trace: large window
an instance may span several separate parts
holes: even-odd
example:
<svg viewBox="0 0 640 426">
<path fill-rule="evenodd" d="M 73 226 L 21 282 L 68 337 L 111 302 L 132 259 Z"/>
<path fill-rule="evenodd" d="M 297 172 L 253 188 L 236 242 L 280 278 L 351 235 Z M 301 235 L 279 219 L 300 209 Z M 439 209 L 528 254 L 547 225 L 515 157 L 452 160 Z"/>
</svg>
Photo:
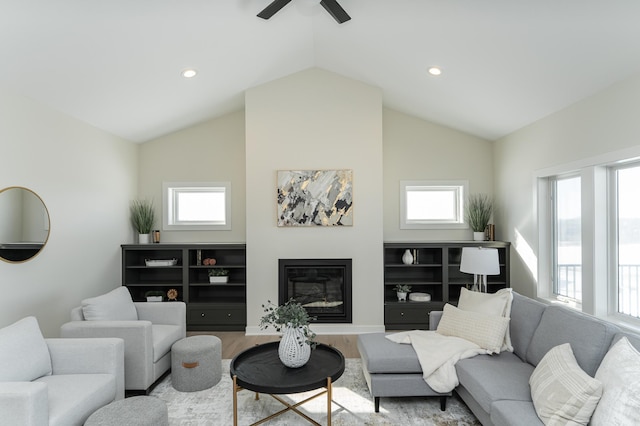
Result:
<svg viewBox="0 0 640 426">
<path fill-rule="evenodd" d="M 615 211 L 610 215 L 615 218 L 614 242 L 612 248 L 613 254 L 612 258 L 615 259 L 616 281 L 615 296 L 617 312 L 624 315 L 640 318 L 640 177 L 640 164 L 636 163 L 629 165 L 612 167 L 610 175 L 611 182 L 610 191 L 614 198 L 613 206 Z"/>
<path fill-rule="evenodd" d="M 231 230 L 230 187 L 230 182 L 186 182 L 164 182 L 163 187 L 163 200 L 164 210 L 163 229 L 168 230 Z"/>
<path fill-rule="evenodd" d="M 464 202 L 468 181 L 401 181 L 400 229 L 459 228 L 468 227 L 464 222 Z"/>
<path fill-rule="evenodd" d="M 563 176 L 550 179 L 552 186 L 553 226 L 553 269 L 552 273 L 553 291 L 555 295 L 568 298 L 579 302 L 582 297 L 582 254 L 581 231 L 581 181 L 580 176 Z"/>
</svg>

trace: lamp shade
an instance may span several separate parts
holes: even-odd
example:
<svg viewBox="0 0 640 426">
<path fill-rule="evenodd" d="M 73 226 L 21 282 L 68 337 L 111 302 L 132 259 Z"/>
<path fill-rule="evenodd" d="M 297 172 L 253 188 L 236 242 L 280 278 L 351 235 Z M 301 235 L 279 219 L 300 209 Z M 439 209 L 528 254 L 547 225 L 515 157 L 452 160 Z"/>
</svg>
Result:
<svg viewBox="0 0 640 426">
<path fill-rule="evenodd" d="M 460 271 L 466 273 L 481 275 L 499 275 L 500 273 L 498 250 L 494 248 L 470 247 L 463 247 L 461 256 Z"/>
</svg>

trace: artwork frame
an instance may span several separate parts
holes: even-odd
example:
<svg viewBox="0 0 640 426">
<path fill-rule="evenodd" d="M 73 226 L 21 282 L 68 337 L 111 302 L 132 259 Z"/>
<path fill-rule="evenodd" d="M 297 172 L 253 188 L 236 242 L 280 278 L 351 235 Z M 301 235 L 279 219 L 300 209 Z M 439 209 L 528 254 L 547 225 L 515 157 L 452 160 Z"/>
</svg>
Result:
<svg viewBox="0 0 640 426">
<path fill-rule="evenodd" d="M 349 169 L 333 169 L 329 170 L 277 170 L 277 227 L 347 226 L 353 226 L 353 171 Z"/>
</svg>

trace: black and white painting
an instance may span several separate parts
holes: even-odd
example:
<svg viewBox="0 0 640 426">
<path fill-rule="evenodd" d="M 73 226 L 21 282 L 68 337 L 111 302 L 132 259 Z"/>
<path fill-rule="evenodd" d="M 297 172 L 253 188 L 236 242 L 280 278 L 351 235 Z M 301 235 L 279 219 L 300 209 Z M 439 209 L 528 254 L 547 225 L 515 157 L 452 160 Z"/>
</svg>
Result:
<svg viewBox="0 0 640 426">
<path fill-rule="evenodd" d="M 352 170 L 298 170 L 296 171 L 278 171 L 277 178 L 277 226 L 352 226 L 353 220 L 353 201 Z"/>
</svg>

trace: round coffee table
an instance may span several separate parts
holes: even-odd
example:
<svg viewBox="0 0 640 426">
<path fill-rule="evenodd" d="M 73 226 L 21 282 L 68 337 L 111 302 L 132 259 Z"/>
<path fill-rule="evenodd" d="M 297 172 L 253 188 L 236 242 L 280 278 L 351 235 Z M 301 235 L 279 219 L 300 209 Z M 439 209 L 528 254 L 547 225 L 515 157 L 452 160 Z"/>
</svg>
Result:
<svg viewBox="0 0 640 426">
<path fill-rule="evenodd" d="M 297 409 L 298 406 L 321 395 L 327 394 L 327 424 L 331 425 L 331 394 L 332 382 L 341 377 L 345 368 L 345 360 L 341 352 L 330 346 L 323 344 L 318 344 L 312 352 L 309 361 L 303 366 L 299 368 L 288 368 L 279 360 L 278 349 L 279 342 L 271 342 L 250 348 L 239 354 L 230 363 L 230 374 L 233 380 L 233 396 L 234 426 L 237 426 L 237 392 L 244 389 L 256 392 L 256 399 L 259 393 L 266 393 L 283 404 L 286 408 L 252 425 L 256 425 L 262 423 L 288 411 L 292 410 L 315 425 L 321 425 Z M 324 388 L 321 392 L 296 404 L 292 405 L 276 395 L 298 393 L 314 390 Z"/>
</svg>

